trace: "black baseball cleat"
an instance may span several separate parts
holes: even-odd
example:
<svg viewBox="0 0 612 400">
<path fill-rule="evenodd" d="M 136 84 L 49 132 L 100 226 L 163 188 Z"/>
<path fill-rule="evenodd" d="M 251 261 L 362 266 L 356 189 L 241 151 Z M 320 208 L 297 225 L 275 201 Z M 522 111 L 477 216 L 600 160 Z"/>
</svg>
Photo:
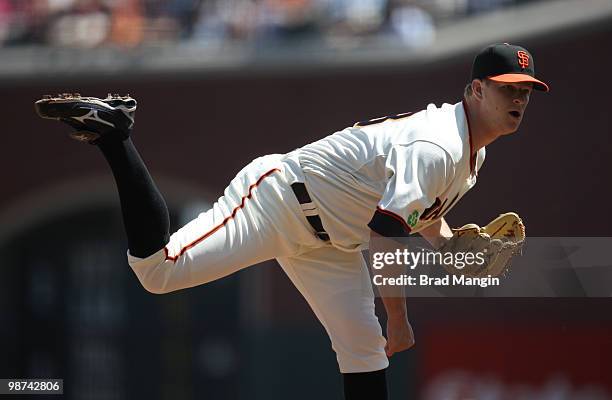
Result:
<svg viewBox="0 0 612 400">
<path fill-rule="evenodd" d="M 74 139 L 96 145 L 101 139 L 113 137 L 123 140 L 129 137 L 134 123 L 134 116 L 137 106 L 137 101 L 129 96 L 109 95 L 104 99 L 92 97 L 83 97 L 77 93 L 73 94 L 66 93 L 55 96 L 46 96 L 35 102 L 35 110 L 41 118 L 60 120 L 77 130 L 69 135 Z"/>
</svg>

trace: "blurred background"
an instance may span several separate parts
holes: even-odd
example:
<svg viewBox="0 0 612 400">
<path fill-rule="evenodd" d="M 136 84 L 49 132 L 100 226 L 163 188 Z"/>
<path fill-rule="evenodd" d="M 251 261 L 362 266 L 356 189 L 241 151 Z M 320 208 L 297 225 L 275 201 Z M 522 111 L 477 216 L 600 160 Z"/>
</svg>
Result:
<svg viewBox="0 0 612 400">
<path fill-rule="evenodd" d="M 491 42 L 510 42 L 526 46 L 534 55 L 537 75 L 552 86 L 550 94 L 534 93 L 520 132 L 490 145 L 478 184 L 447 218 L 452 226 L 471 221 L 482 224 L 501 212 L 515 210 L 525 218 L 529 236 L 610 237 L 611 210 L 605 205 L 611 195 L 612 124 L 609 73 L 612 69 L 612 0 L 0 0 L 0 113 L 2 117 L 0 171 L 0 378 L 64 378 L 66 399 L 341 399 L 341 380 L 327 336 L 309 308 L 274 261 L 263 263 L 211 284 L 161 296 L 149 294 L 140 285 L 126 262 L 126 243 L 114 184 L 105 162 L 95 148 L 69 140 L 67 127 L 37 118 L 32 103 L 44 94 L 71 92 L 100 97 L 110 93 L 130 94 L 139 100 L 134 140 L 170 206 L 174 230 L 214 202 L 231 178 L 252 159 L 264 154 L 286 152 L 361 120 L 424 108 L 429 103 L 460 102 L 475 52 Z M 409 298 L 408 310 L 416 335 L 416 348 L 393 357 L 389 374 L 391 399 L 455 400 L 540 399 L 612 399 L 612 318 L 610 297 L 573 297 L 535 298 Z"/>
</svg>

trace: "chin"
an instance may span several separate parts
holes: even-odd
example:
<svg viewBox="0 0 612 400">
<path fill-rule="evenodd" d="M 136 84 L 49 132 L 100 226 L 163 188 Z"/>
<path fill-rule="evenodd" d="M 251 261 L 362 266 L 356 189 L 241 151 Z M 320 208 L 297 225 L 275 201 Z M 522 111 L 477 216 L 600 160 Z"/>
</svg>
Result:
<svg viewBox="0 0 612 400">
<path fill-rule="evenodd" d="M 511 127 L 505 130 L 501 135 L 502 136 L 506 136 L 511 135 L 517 132 L 518 130 L 518 126 L 514 127 Z"/>
<path fill-rule="evenodd" d="M 519 128 L 521 124 L 521 121 L 514 121 L 508 125 L 507 132 L 506 134 L 512 134 L 518 131 Z"/>
</svg>

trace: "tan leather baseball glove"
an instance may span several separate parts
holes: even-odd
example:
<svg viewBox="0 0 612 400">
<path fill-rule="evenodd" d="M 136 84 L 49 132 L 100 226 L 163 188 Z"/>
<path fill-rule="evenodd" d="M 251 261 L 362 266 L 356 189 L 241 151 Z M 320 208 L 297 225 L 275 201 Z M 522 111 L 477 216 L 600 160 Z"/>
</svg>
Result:
<svg viewBox="0 0 612 400">
<path fill-rule="evenodd" d="M 526 238 L 524 225 L 521 219 L 516 213 L 509 212 L 500 215 L 484 227 L 480 227 L 475 224 L 469 224 L 457 229 L 453 229 L 453 237 L 438 250 L 443 253 L 450 252 L 454 254 L 461 253 L 471 253 L 475 255 L 475 262 L 469 265 L 464 263 L 460 268 L 458 264 L 442 264 L 448 272 L 473 277 L 486 277 L 490 275 L 494 277 L 504 274 L 509 269 L 512 259 L 515 255 L 520 254 Z"/>
</svg>

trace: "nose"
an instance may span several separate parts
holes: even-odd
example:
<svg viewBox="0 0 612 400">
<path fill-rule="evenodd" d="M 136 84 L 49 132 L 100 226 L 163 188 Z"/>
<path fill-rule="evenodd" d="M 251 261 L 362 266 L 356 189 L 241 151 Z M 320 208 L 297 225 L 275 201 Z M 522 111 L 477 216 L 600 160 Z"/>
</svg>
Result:
<svg viewBox="0 0 612 400">
<path fill-rule="evenodd" d="M 527 91 L 520 91 L 517 96 L 513 99 L 514 104 L 518 105 L 522 105 L 527 103 L 529 101 L 529 97 L 530 93 Z"/>
</svg>

